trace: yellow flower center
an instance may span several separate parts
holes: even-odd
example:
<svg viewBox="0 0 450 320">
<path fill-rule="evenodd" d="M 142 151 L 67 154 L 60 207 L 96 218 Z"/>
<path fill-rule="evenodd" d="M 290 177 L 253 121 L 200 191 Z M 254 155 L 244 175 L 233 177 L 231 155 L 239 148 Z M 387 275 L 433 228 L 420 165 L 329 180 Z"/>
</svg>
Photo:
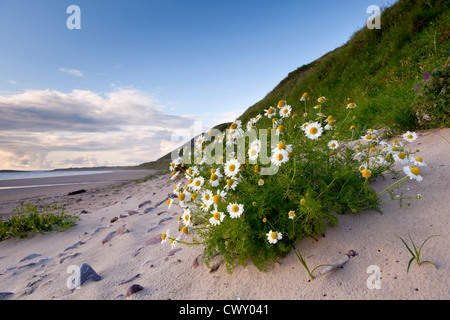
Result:
<svg viewBox="0 0 450 320">
<path fill-rule="evenodd" d="M 331 147 L 334 148 L 336 147 L 336 144 L 335 143 L 331 143 Z"/>
<path fill-rule="evenodd" d="M 162 240 L 165 240 L 167 236 L 166 232 L 165 234 L 164 232 L 161 237 Z"/>
<path fill-rule="evenodd" d="M 287 108 L 283 110 L 283 114 L 287 114 L 289 111 Z"/>
<path fill-rule="evenodd" d="M 233 205 L 232 207 L 232 211 L 235 213 L 237 213 L 239 210 L 239 206 L 237 205 Z"/>
<path fill-rule="evenodd" d="M 182 232 L 186 234 L 188 234 L 188 228 L 189 227 L 185 226 L 182 228 Z"/>
<path fill-rule="evenodd" d="M 274 113 L 274 109 L 273 108 L 269 108 L 267 112 L 269 113 L 267 114 L 273 114 Z"/>
<path fill-rule="evenodd" d="M 228 168 L 229 171 L 233 172 L 235 169 L 235 165 L 233 164 L 231 164 Z"/>
<path fill-rule="evenodd" d="M 416 156 L 415 161 L 419 162 L 423 162 L 423 159 L 419 157 L 417 157 Z"/>
<path fill-rule="evenodd" d="M 284 133 L 285 131 L 285 127 L 282 125 L 281 125 L 277 128 L 280 133 Z"/>
<path fill-rule="evenodd" d="M 187 171 L 189 175 L 192 175 L 193 173 L 193 169 L 189 168 Z"/>
<path fill-rule="evenodd" d="M 286 145 L 285 144 L 281 142 L 280 144 L 279 142 L 278 148 L 279 150 L 286 149 Z"/>
<path fill-rule="evenodd" d="M 227 182 L 227 186 L 230 187 L 232 186 L 234 181 L 230 179 L 228 179 Z"/>
<path fill-rule="evenodd" d="M 184 200 L 186 195 L 184 193 L 180 193 L 178 196 L 179 200 L 182 201 Z"/>
<path fill-rule="evenodd" d="M 212 174 L 210 178 L 212 181 L 216 181 L 218 178 L 219 177 L 215 174 Z"/>
<path fill-rule="evenodd" d="M 414 136 L 410 134 L 408 135 L 407 136 L 408 139 L 412 139 L 413 137 Z"/>
<path fill-rule="evenodd" d="M 277 159 L 275 160 L 282 161 L 283 159 L 283 155 L 280 153 L 278 153 L 275 158 Z"/>
<path fill-rule="evenodd" d="M 302 96 L 304 98 L 308 97 L 308 93 L 305 92 Z"/>
<path fill-rule="evenodd" d="M 305 199 L 301 199 L 300 201 L 301 205 L 305 205 L 306 201 Z"/>
<path fill-rule="evenodd" d="M 277 239 L 278 235 L 276 232 L 272 232 L 270 236 L 272 239 Z"/>
<path fill-rule="evenodd" d="M 236 129 L 238 125 L 236 123 L 232 123 L 230 127 L 230 128 L 234 130 L 235 129 Z"/>
<path fill-rule="evenodd" d="M 215 174 L 216 170 L 217 169 L 211 169 L 210 173 L 211 171 L 211 174 Z"/>
<path fill-rule="evenodd" d="M 213 198 L 214 203 L 219 204 L 221 202 L 222 198 L 220 195 L 215 195 Z"/>
<path fill-rule="evenodd" d="M 398 148 L 394 146 L 394 148 L 393 146 L 391 150 L 394 151 L 398 151 L 399 149 Z"/>
<path fill-rule="evenodd" d="M 376 151 L 376 148 L 375 147 L 371 147 L 370 150 L 372 151 Z"/>
<path fill-rule="evenodd" d="M 292 216 L 290 217 L 294 216 L 294 211 L 289 211 L 289 216 Z"/>
<path fill-rule="evenodd" d="M 355 106 L 355 104 L 353 103 L 351 103 L 347 106 L 350 108 L 354 108 Z"/>
<path fill-rule="evenodd" d="M 372 139 L 372 136 L 369 134 L 364 137 L 368 140 Z"/>
<path fill-rule="evenodd" d="M 334 120 L 329 120 L 328 123 L 329 126 L 334 126 L 335 122 Z"/>
<path fill-rule="evenodd" d="M 280 100 L 278 103 L 278 107 L 281 108 L 285 106 L 286 102 L 284 100 Z"/>
<path fill-rule="evenodd" d="M 265 218 L 263 218 L 262 222 L 265 223 L 267 222 L 267 219 Z"/>
<path fill-rule="evenodd" d="M 401 159 L 403 160 L 406 156 L 406 154 L 402 152 L 400 152 L 397 156 Z"/>
<path fill-rule="evenodd" d="M 366 169 L 367 170 L 363 170 L 362 173 L 363 177 L 368 178 L 371 176 L 371 172 L 370 171 Z"/>
<path fill-rule="evenodd" d="M 312 127 L 312 129 L 311 127 L 309 131 L 310 133 L 310 134 L 314 135 L 315 134 L 319 131 L 318 130 L 316 127 Z"/>
<path fill-rule="evenodd" d="M 167 205 L 170 205 L 171 201 L 171 199 L 167 200 Z"/>
<path fill-rule="evenodd" d="M 255 149 L 252 149 L 250 153 L 252 155 L 250 156 L 254 156 L 258 153 L 257 152 Z"/>
<path fill-rule="evenodd" d="M 259 173 L 261 170 L 261 169 L 260 165 L 255 165 L 255 170 L 254 168 L 255 172 Z"/>
<path fill-rule="evenodd" d="M 198 195 L 196 193 L 192 193 L 191 196 L 192 200 L 195 201 L 195 199 L 196 199 Z"/>
<path fill-rule="evenodd" d="M 200 180 L 196 180 L 195 182 L 195 186 L 198 187 L 200 186 L 201 182 Z"/>
<path fill-rule="evenodd" d="M 411 169 L 411 173 L 412 173 L 417 176 L 420 175 L 420 170 L 416 167 L 412 167 Z"/>
<path fill-rule="evenodd" d="M 220 213 L 219 212 L 215 212 L 213 216 L 216 221 L 220 220 Z"/>
<path fill-rule="evenodd" d="M 317 100 L 320 102 L 324 102 L 325 100 L 325 98 L 323 97 L 321 97 Z"/>
<path fill-rule="evenodd" d="M 186 221 L 189 221 L 189 214 L 186 214 L 184 217 L 185 222 Z"/>
<path fill-rule="evenodd" d="M 208 201 L 210 198 L 210 196 L 207 192 L 204 196 L 204 199 Z"/>
</svg>

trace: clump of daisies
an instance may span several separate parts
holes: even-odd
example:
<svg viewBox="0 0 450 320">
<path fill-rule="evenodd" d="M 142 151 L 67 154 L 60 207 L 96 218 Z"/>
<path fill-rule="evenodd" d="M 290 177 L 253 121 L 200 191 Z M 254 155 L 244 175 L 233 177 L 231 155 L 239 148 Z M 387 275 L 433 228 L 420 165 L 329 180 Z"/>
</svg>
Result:
<svg viewBox="0 0 450 320">
<path fill-rule="evenodd" d="M 285 255 L 291 251 L 296 241 L 323 233 L 328 225 L 334 226 L 338 224 L 337 215 L 349 212 L 356 214 L 367 208 L 379 210 L 378 206 L 385 201 L 381 198 L 388 193 L 393 201 L 398 199 L 393 192 L 406 181 L 413 180 L 420 182 L 423 178 L 421 170 L 426 166 L 426 161 L 414 152 L 409 151 L 408 145 L 419 138 L 415 132 L 406 132 L 401 139 L 390 142 L 383 140 L 379 131 L 370 128 L 364 131 L 362 136 L 356 136 L 357 129 L 352 114 L 357 106 L 355 102 L 348 101 L 341 107 L 349 114 L 342 120 L 327 112 L 330 100 L 323 96 L 313 97 L 305 92 L 301 97 L 301 110 L 293 107 L 284 100 L 266 108 L 263 113 L 252 118 L 246 123 L 236 119 L 224 132 L 209 132 L 196 138 L 192 150 L 183 150 L 183 155 L 173 159 L 170 168 L 175 183 L 173 199 L 168 200 L 169 210 L 175 205 L 181 207 L 178 236 L 174 230 L 164 233 L 161 241 L 175 246 L 179 242 L 206 246 L 203 260 L 207 263 L 218 254 L 223 255 L 229 272 L 238 264 L 244 265 L 249 259 L 261 270 L 266 270 L 267 263 Z M 374 178 L 393 172 L 404 176 L 378 194 L 369 184 Z M 344 131 L 351 132 L 351 138 L 345 138 Z M 395 172 L 396 167 L 403 168 Z"/>
</svg>

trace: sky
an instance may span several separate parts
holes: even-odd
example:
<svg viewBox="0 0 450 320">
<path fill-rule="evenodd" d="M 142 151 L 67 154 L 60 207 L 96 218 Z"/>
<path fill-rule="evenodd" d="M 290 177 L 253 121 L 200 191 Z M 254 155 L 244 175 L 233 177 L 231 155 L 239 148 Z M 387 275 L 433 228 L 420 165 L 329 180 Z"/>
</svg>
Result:
<svg viewBox="0 0 450 320">
<path fill-rule="evenodd" d="M 207 129 L 224 122 L 232 121 L 261 99 L 292 71 L 318 58 L 348 41 L 354 32 L 366 26 L 369 5 L 390 6 L 395 0 L 345 0 L 341 1 L 265 0 L 44 0 L 0 0 L 0 170 L 45 170 L 58 168 L 104 166 L 128 166 L 156 160 L 176 148 L 180 143 L 199 133 L 197 128 Z M 67 10 L 73 4 L 80 9 L 79 20 L 73 20 L 75 12 Z M 68 24 L 79 22 L 80 29 L 68 28 Z"/>
</svg>

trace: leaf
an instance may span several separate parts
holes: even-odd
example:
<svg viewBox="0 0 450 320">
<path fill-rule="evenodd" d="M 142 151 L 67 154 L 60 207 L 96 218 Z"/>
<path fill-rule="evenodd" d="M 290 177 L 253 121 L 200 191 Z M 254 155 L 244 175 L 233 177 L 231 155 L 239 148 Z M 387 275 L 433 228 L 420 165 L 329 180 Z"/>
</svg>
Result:
<svg viewBox="0 0 450 320">
<path fill-rule="evenodd" d="M 429 237 L 428 237 L 422 244 L 419 249 L 418 254 L 419 258 L 420 257 L 420 253 L 422 249 L 422 248 L 424 245 L 430 238 L 440 236 L 438 235 L 433 235 Z"/>
<path fill-rule="evenodd" d="M 412 262 L 415 258 L 413 256 L 413 259 L 412 257 L 410 261 L 409 261 L 407 269 L 407 274 L 409 271 L 409 269 Z"/>
<path fill-rule="evenodd" d="M 416 257 L 415 254 L 414 254 L 406 243 L 401 237 L 397 236 L 404 244 L 413 257 L 414 258 Z"/>
</svg>

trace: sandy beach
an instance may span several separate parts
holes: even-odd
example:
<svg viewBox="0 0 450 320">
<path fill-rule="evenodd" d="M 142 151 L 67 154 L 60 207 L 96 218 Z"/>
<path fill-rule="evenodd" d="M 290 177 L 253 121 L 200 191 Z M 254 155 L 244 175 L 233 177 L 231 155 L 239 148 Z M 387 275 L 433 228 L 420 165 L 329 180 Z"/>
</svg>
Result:
<svg viewBox="0 0 450 320">
<path fill-rule="evenodd" d="M 365 211 L 360 216 L 346 215 L 339 216 L 339 226 L 328 228 L 325 234 L 316 240 L 310 238 L 298 242 L 296 246 L 304 255 L 311 269 L 318 265 L 329 264 L 342 258 L 352 249 L 355 253 L 342 267 L 323 276 L 316 269 L 313 282 L 293 252 L 269 266 L 267 272 L 259 272 L 250 260 L 246 266 L 237 266 L 230 275 L 223 264 L 218 263 L 218 269 L 210 270 L 196 259 L 204 249 L 200 246 L 189 246 L 177 244 L 173 251 L 169 245 L 160 243 L 161 234 L 168 230 L 176 231 L 180 209 L 174 206 L 169 210 L 165 201 L 172 196 L 174 182 L 167 174 L 143 183 L 124 183 L 119 179 L 111 182 L 123 185 L 116 188 L 92 185 L 88 192 L 72 197 L 67 206 L 67 213 L 80 215 L 81 221 L 67 231 L 33 235 L 24 239 L 10 239 L 0 242 L 0 299 L 25 300 L 229 300 L 449 300 L 450 261 L 448 251 L 450 180 L 450 145 L 442 136 L 450 141 L 450 128 L 423 132 L 411 148 L 417 147 L 428 166 L 422 169 L 423 182 L 408 180 L 402 189 L 405 196 L 421 195 L 421 200 L 412 200 L 410 206 L 404 205 L 400 208 L 397 200 L 381 205 L 382 214 L 372 210 Z M 440 235 L 427 241 L 422 251 L 422 259 L 432 261 L 438 269 L 429 264 L 418 265 L 413 261 L 408 274 L 407 267 L 411 255 L 397 236 L 408 239 L 408 233 L 419 246 L 430 235 Z M 87 263 L 102 279 L 98 281 L 88 280 L 77 289 L 69 288 L 68 281 L 73 269 Z M 53 189 L 29 191 L 15 198 L 4 195 L 1 213 L 15 201 L 29 197 L 57 197 Z M 374 182 L 375 189 L 381 191 L 393 181 L 387 177 Z M 139 285 L 140 290 L 129 296 L 126 291 L 133 285 Z M 371 281 L 377 273 L 372 270 L 380 270 L 379 282 Z M 82 189 L 77 185 L 64 190 L 64 194 L 73 189 Z"/>
</svg>

